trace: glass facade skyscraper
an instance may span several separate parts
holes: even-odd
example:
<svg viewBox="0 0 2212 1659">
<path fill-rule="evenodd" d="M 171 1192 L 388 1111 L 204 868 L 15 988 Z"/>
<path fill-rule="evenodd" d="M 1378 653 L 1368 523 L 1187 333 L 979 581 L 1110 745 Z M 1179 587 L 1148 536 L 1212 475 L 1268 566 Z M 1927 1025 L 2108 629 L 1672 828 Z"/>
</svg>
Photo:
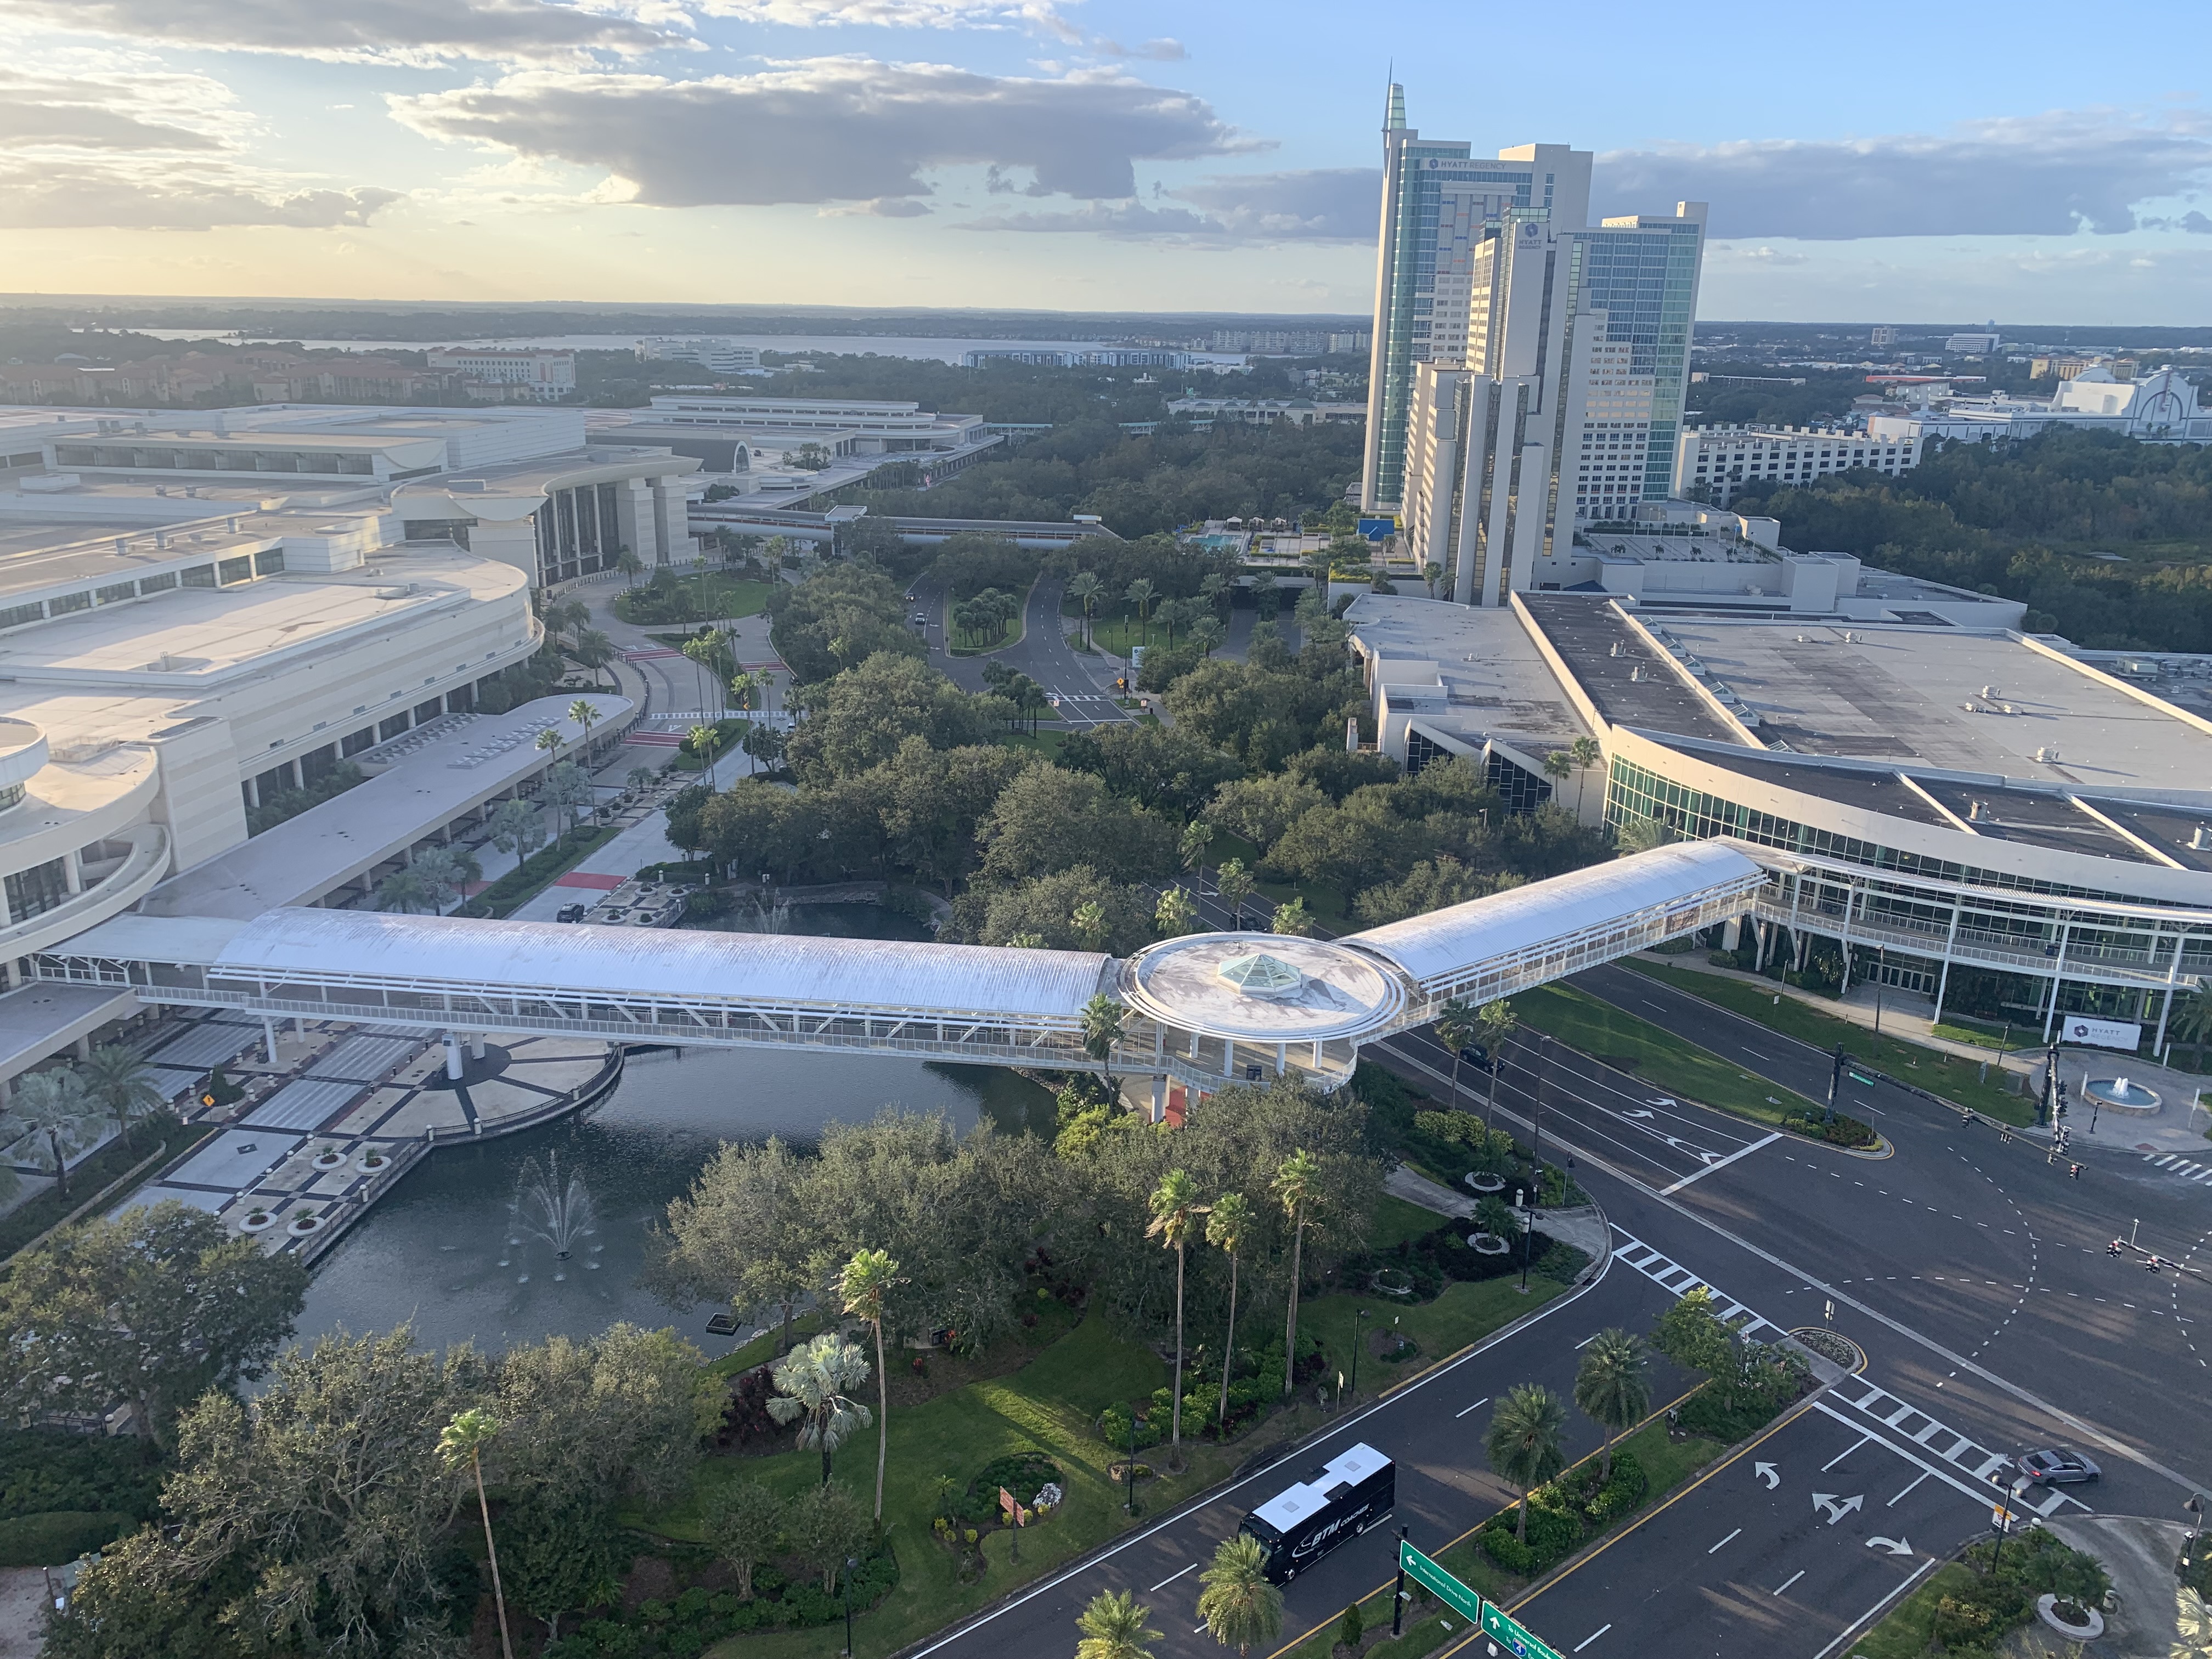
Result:
<svg viewBox="0 0 2212 1659">
<path fill-rule="evenodd" d="M 1575 321 L 1602 311 L 1600 341 L 1626 347 L 1629 374 L 1651 379 L 1650 411 L 1644 457 L 1641 496 L 1663 500 L 1671 494 L 1674 458 L 1686 392 L 1704 228 L 1700 220 L 1683 217 L 1616 219 L 1575 237 L 1569 289 Z"/>
</svg>

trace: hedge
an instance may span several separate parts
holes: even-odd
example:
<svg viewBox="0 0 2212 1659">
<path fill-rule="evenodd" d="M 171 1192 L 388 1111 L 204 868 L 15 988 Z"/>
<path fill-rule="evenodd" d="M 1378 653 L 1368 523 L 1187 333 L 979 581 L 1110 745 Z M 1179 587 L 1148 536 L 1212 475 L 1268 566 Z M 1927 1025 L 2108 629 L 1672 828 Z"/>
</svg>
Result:
<svg viewBox="0 0 2212 1659">
<path fill-rule="evenodd" d="M 33 1567 L 61 1565 L 103 1547 L 135 1528 L 131 1516 L 113 1513 L 64 1510 L 47 1512 L 0 1520 L 0 1567 Z"/>
</svg>

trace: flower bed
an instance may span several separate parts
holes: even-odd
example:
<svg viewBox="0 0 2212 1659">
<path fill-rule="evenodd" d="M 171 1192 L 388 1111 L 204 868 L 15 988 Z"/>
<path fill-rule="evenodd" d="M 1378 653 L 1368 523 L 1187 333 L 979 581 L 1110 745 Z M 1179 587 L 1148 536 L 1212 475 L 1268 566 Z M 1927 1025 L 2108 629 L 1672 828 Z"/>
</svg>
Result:
<svg viewBox="0 0 2212 1659">
<path fill-rule="evenodd" d="M 1523 1578 L 1534 1578 L 1579 1547 L 1586 1538 L 1601 1534 L 1642 1504 L 1649 1489 L 1649 1480 L 1634 1455 L 1624 1449 L 1614 1453 L 1609 1478 L 1601 1479 L 1598 1462 L 1589 1462 L 1529 1493 L 1525 1541 L 1518 1536 L 1519 1505 L 1507 1508 L 1484 1524 L 1478 1535 L 1482 1549 L 1498 1565 Z"/>
</svg>

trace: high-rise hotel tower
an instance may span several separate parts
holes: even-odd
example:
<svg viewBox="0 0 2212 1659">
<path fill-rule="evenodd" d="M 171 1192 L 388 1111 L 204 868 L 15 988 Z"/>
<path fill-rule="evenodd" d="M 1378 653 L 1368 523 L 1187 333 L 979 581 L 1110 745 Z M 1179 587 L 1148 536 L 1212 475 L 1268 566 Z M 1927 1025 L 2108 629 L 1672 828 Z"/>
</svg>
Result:
<svg viewBox="0 0 2212 1659">
<path fill-rule="evenodd" d="M 1402 89 L 1390 89 L 1363 503 L 1369 513 L 1398 513 L 1415 556 L 1442 566 L 1460 603 L 1498 604 L 1508 592 L 1539 586 L 1577 524 L 1626 518 L 1638 501 L 1667 496 L 1684 394 L 1704 234 L 1704 204 L 1680 203 L 1674 216 L 1627 216 L 1587 226 L 1592 155 L 1561 145 L 1523 145 L 1480 161 L 1466 143 L 1423 140 L 1406 125 Z"/>
</svg>

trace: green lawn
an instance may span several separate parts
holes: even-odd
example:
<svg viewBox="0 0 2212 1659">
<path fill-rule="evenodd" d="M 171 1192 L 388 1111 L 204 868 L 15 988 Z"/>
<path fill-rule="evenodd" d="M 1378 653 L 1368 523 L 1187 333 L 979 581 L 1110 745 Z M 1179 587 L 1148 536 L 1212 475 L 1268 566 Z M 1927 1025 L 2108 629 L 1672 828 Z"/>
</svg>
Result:
<svg viewBox="0 0 2212 1659">
<path fill-rule="evenodd" d="M 1025 732 L 1000 732 L 996 740 L 1001 745 L 1039 753 L 1049 759 L 1056 760 L 1068 733 L 1066 730 L 1042 726 L 1034 734 Z"/>
<path fill-rule="evenodd" d="M 1112 1401 L 1144 1398 L 1167 1382 L 1167 1368 L 1146 1348 L 1120 1335 L 1102 1318 L 1089 1318 L 1042 1351 L 1020 1370 L 969 1385 L 915 1407 L 892 1410 L 885 1525 L 900 1561 L 901 1583 L 882 1604 L 856 1622 L 856 1650 L 865 1659 L 890 1653 L 1136 1524 L 1121 1511 L 1121 1490 L 1105 1478 L 1114 1455 L 1091 1428 L 1097 1413 Z M 975 1584 L 958 1583 L 954 1558 L 931 1534 L 932 1487 L 940 1474 L 963 1483 L 994 1458 L 1024 1450 L 1042 1450 L 1059 1465 L 1068 1499 L 1049 1522 L 1023 1534 L 1019 1565 L 1007 1562 L 1008 1534 L 996 1530 L 984 1542 L 989 1568 Z M 702 1471 L 693 1500 L 650 1518 L 654 1531 L 684 1540 L 698 1536 L 697 1496 L 721 1481 L 749 1478 L 793 1493 L 818 1477 L 818 1457 L 793 1451 L 766 1457 L 711 1459 Z M 1187 1472 L 1140 1486 L 1141 1522 L 1180 1503 L 1222 1478 L 1248 1451 L 1187 1443 Z M 724 1659 L 834 1655 L 842 1647 L 842 1627 L 733 1637 L 708 1651 Z M 875 1434 L 870 1430 L 839 1453 L 836 1477 L 872 1501 Z M 1164 1449 L 1146 1457 L 1152 1468 L 1164 1468 Z"/>
<path fill-rule="evenodd" d="M 1824 1013 L 1785 993 L 1775 1002 L 1776 993 L 1729 978 L 1630 958 L 1626 966 L 1819 1048 L 1832 1050 L 1839 1042 L 1852 1055 L 1896 1078 L 2008 1123 L 2027 1124 L 2036 1121 L 2034 1101 L 2002 1085 L 2006 1074 L 1999 1071 L 1987 1082 L 1979 1080 L 1981 1062 L 1875 1033 L 1870 1029 Z"/>
<path fill-rule="evenodd" d="M 1379 1252 L 1391 1248 L 1398 1243 L 1429 1234 L 1449 1218 L 1421 1206 L 1386 1194 L 1382 1195 L 1370 1220 L 1368 1243 L 1370 1249 Z"/>
<path fill-rule="evenodd" d="M 698 617 L 711 621 L 730 621 L 761 613 L 776 584 L 710 574 L 704 577 L 687 577 L 679 583 Z M 643 615 L 636 615 L 641 597 L 651 591 L 641 586 L 617 596 L 611 607 L 617 618 L 649 626 L 669 627 L 672 619 L 655 614 L 650 605 L 642 606 Z M 655 635 L 655 638 L 680 647 L 688 633 L 672 632 L 667 635 Z M 696 627 L 696 623 L 678 626 Z"/>
<path fill-rule="evenodd" d="M 1777 1125 L 1787 1111 L 1801 1113 L 1814 1103 L 1787 1088 L 1754 1075 L 1720 1056 L 1573 987 L 1556 983 L 1514 996 L 1513 1011 L 1528 1025 L 1650 1084 L 1656 1091 Z"/>
<path fill-rule="evenodd" d="M 1929 1651 L 1937 1607 L 1944 1596 L 1954 1594 L 1972 1582 L 1973 1572 L 1961 1563 L 1950 1562 L 1939 1568 L 1875 1626 L 1852 1644 L 1850 1651 L 1854 1659 L 1917 1659 Z"/>
<path fill-rule="evenodd" d="M 1387 1296 L 1342 1291 L 1306 1299 L 1300 1307 L 1300 1337 L 1310 1332 L 1322 1337 L 1332 1377 L 1338 1370 L 1351 1376 L 1353 1329 L 1358 1310 L 1364 1308 L 1370 1316 L 1360 1328 L 1367 1333 L 1395 1328 L 1419 1346 L 1419 1353 L 1397 1363 L 1383 1363 L 1370 1347 L 1360 1355 L 1359 1390 L 1369 1397 L 1487 1335 L 1565 1291 L 1565 1285 L 1533 1274 L 1526 1295 L 1520 1292 L 1518 1274 L 1491 1280 L 1450 1283 L 1433 1301 L 1407 1306 Z"/>
</svg>

